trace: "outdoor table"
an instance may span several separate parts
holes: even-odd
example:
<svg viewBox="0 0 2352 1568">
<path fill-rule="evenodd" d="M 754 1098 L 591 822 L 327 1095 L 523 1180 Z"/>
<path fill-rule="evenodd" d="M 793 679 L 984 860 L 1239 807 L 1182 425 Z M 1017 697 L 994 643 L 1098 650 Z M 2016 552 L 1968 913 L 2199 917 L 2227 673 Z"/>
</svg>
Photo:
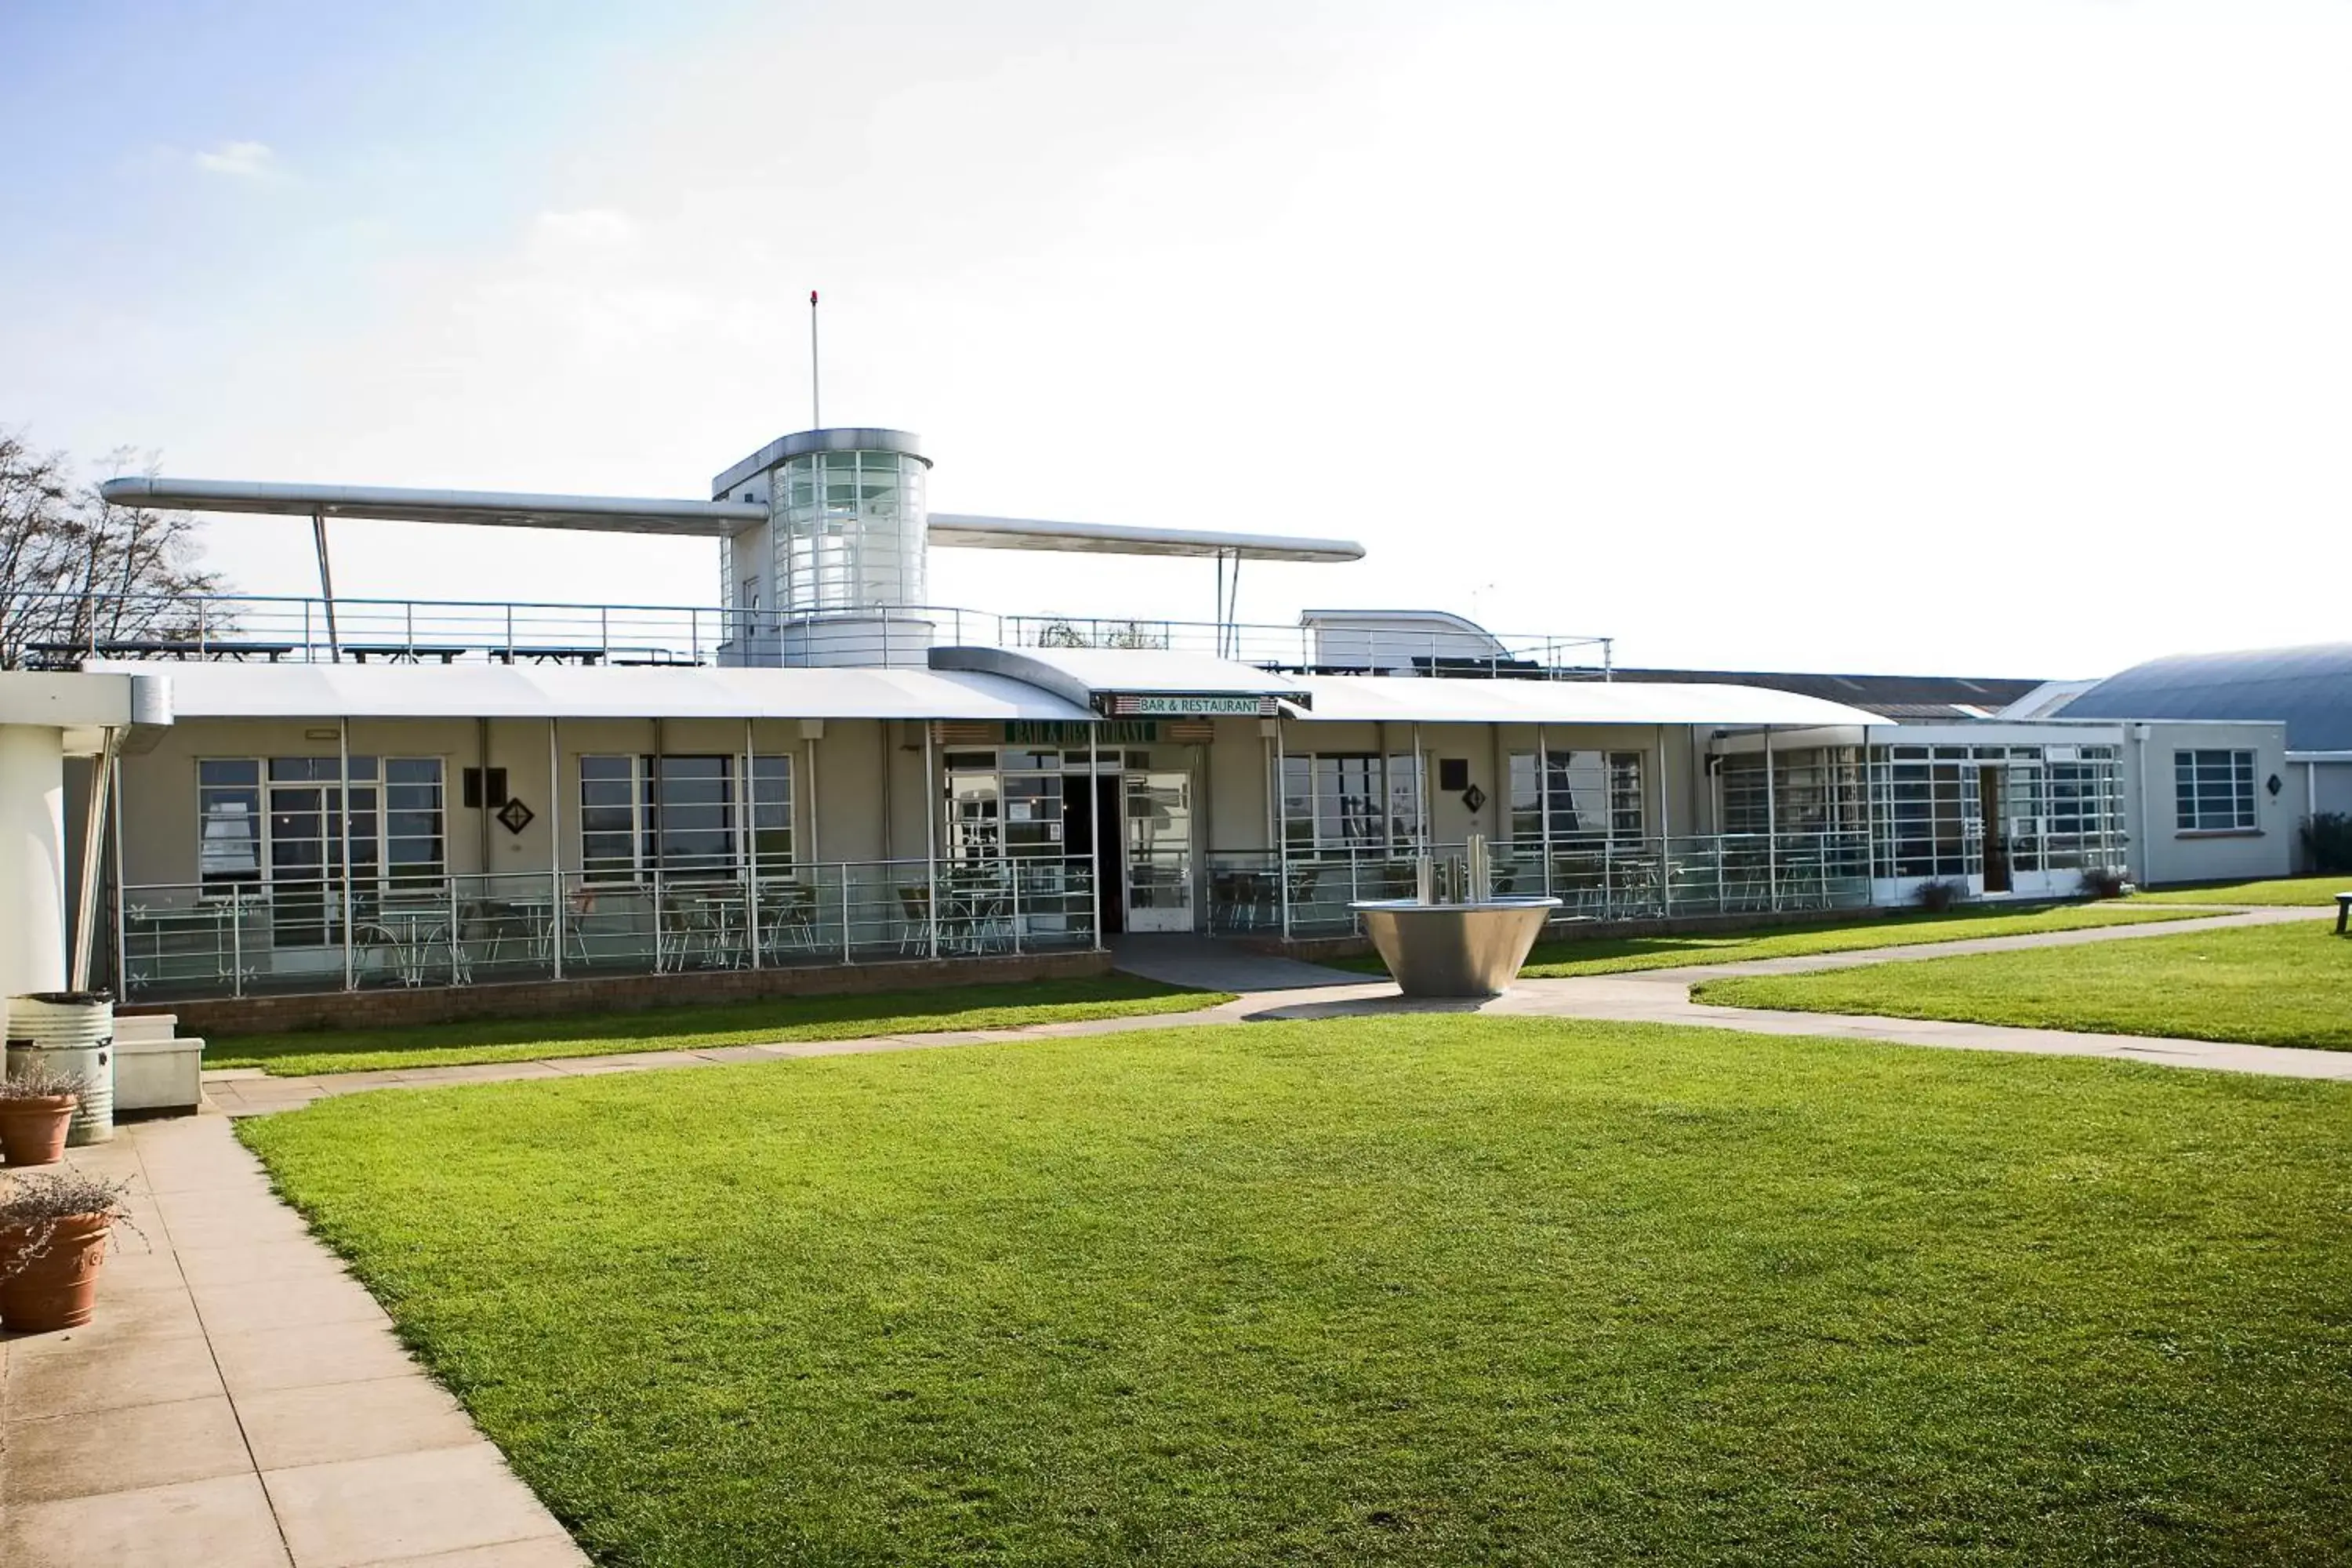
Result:
<svg viewBox="0 0 2352 1568">
<path fill-rule="evenodd" d="M 522 658 L 537 663 L 557 663 L 574 662 L 583 665 L 594 665 L 604 659 L 606 649 L 598 645 L 515 645 L 494 647 L 486 650 L 487 656 L 495 661 L 510 665 Z"/>
<path fill-rule="evenodd" d="M 402 984 L 416 988 L 428 984 L 431 948 L 436 942 L 446 942 L 451 952 L 453 979 L 462 984 L 467 978 L 461 950 L 449 927 L 450 910 L 438 900 L 432 903 L 389 903 L 379 906 L 371 921 L 383 933 L 393 956 L 394 973 Z"/>
<path fill-rule="evenodd" d="M 341 650 L 356 662 L 364 663 L 372 657 L 381 658 L 389 662 L 422 663 L 430 658 L 436 658 L 445 665 L 453 663 L 456 658 L 469 650 L 464 645 L 425 645 L 403 643 L 376 645 L 343 645 Z"/>
</svg>

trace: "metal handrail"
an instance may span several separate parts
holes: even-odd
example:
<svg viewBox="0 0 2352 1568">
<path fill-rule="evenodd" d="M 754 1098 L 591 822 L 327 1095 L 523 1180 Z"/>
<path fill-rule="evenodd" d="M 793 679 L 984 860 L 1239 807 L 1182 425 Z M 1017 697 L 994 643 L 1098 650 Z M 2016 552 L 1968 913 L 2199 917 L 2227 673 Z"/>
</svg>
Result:
<svg viewBox="0 0 2352 1568">
<path fill-rule="evenodd" d="M 667 605 L 498 600 L 335 597 L 331 636 L 325 599 L 304 595 L 236 595 L 39 594 L 13 596 L 11 623 L 40 629 L 23 634 L 21 653 L 49 663 L 119 655 L 305 662 L 578 660 L 587 662 L 791 664 L 813 662 L 812 639 L 789 635 L 870 623 L 882 662 L 888 662 L 899 623 L 929 622 L 934 641 L 1011 648 L 1146 648 L 1198 653 L 1291 672 L 1381 670 L 1449 675 L 1606 679 L 1613 668 L 1612 638 L 1497 633 L 1486 647 L 1469 643 L 1461 630 L 1349 627 L 1341 664 L 1322 658 L 1318 626 L 1129 617 L 999 614 L 948 605 L 891 605 L 793 613 Z M 126 625 L 153 629 L 125 636 L 100 632 Z"/>
</svg>

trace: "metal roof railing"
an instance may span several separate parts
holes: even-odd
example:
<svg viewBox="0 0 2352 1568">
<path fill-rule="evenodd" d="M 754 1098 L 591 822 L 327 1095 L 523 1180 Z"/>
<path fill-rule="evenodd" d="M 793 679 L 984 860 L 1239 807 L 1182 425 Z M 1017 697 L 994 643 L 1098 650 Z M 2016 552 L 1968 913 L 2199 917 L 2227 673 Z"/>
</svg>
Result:
<svg viewBox="0 0 2352 1568">
<path fill-rule="evenodd" d="M 1142 617 L 1002 615 L 954 606 L 894 605 L 798 616 L 700 606 L 291 596 L 47 594 L 0 596 L 0 668 L 68 668 L 98 658 L 310 663 L 566 663 L 615 665 L 803 666 L 816 662 L 907 663 L 917 649 L 933 645 L 1165 650 L 1221 658 L 1287 673 L 1406 674 L 1531 679 L 1609 679 L 1612 643 L 1608 637 L 1490 635 L 1451 626 L 1260 625 Z"/>
</svg>

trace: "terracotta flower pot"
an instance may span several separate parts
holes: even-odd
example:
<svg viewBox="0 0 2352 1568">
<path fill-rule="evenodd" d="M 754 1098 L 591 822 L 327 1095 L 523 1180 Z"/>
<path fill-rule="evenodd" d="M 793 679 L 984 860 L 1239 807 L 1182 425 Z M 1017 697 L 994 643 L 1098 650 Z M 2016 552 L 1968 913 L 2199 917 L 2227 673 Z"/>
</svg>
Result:
<svg viewBox="0 0 2352 1568">
<path fill-rule="evenodd" d="M 0 1270 L 15 1269 L 0 1281 L 0 1327 L 21 1332 L 42 1332 L 80 1327 L 93 1316 L 96 1287 L 114 1218 L 108 1214 L 69 1215 L 52 1222 L 47 1247 L 27 1260 L 39 1231 L 34 1227 L 16 1225 L 0 1230 Z"/>
<path fill-rule="evenodd" d="M 0 1153 L 10 1166 L 49 1164 L 61 1160 L 76 1097 L 69 1094 L 0 1101 Z"/>
</svg>

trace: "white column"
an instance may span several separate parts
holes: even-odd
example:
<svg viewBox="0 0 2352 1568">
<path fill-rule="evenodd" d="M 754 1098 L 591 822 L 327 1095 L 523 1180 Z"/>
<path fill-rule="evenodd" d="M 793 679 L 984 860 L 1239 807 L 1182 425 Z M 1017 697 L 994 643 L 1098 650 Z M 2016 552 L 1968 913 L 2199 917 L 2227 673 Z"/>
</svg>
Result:
<svg viewBox="0 0 2352 1568">
<path fill-rule="evenodd" d="M 67 981 L 66 859 L 64 831 L 63 731 L 56 728 L 0 724 L 0 996 L 64 989 Z"/>
</svg>

